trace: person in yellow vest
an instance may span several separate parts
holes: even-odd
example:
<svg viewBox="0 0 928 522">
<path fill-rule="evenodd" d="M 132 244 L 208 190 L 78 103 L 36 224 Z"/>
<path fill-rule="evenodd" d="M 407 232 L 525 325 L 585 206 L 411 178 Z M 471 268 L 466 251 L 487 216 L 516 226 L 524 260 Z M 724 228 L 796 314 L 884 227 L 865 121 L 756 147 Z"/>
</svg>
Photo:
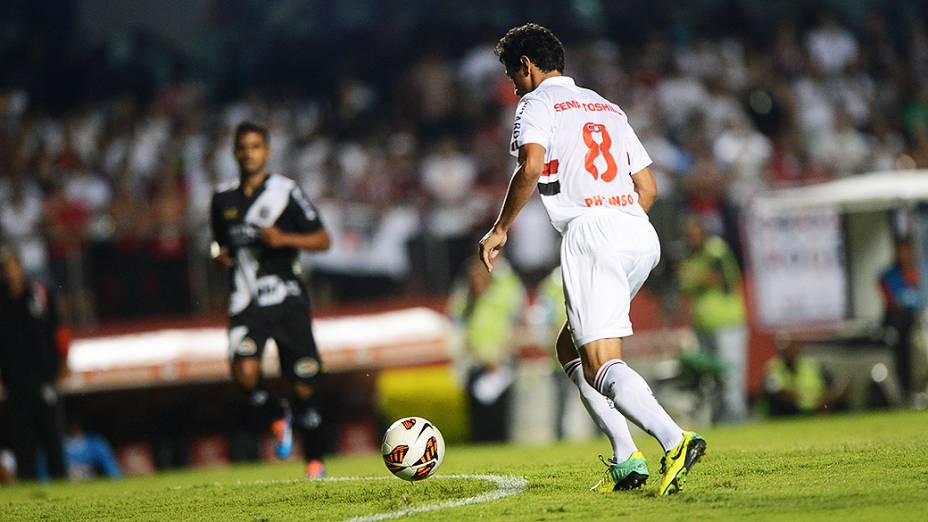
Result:
<svg viewBox="0 0 928 522">
<path fill-rule="evenodd" d="M 741 272 L 733 252 L 722 238 L 707 233 L 698 217 L 691 216 L 685 220 L 684 236 L 691 252 L 680 262 L 678 274 L 681 289 L 689 300 L 693 326 L 699 340 L 701 350 L 721 360 L 728 368 L 722 380 L 721 404 L 714 410 L 713 420 L 723 422 L 737 422 L 745 419 L 747 415 L 747 337 L 746 312 L 742 288 Z"/>
<path fill-rule="evenodd" d="M 816 359 L 801 354 L 799 343 L 792 339 L 779 339 L 779 354 L 768 361 L 765 370 L 765 396 L 769 415 L 778 416 L 810 413 L 832 409 L 840 402 L 841 394 L 834 391 L 831 377 Z"/>
<path fill-rule="evenodd" d="M 479 259 L 474 258 L 466 264 L 466 273 L 456 285 L 450 298 L 449 313 L 463 338 L 463 355 L 467 368 L 467 386 L 472 435 L 472 440 L 482 442 L 507 440 L 508 435 L 510 390 L 514 377 L 513 365 L 516 329 L 525 301 L 525 292 L 521 280 L 506 261 L 498 264 L 492 273 L 485 271 Z"/>
</svg>

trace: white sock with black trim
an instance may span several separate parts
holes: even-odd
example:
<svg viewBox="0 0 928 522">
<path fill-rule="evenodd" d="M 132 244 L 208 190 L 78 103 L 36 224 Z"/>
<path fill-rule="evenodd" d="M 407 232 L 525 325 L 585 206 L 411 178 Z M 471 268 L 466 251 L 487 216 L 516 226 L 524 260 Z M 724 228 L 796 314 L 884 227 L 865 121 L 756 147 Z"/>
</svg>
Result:
<svg viewBox="0 0 928 522">
<path fill-rule="evenodd" d="M 583 375 L 580 357 L 565 364 L 563 368 L 568 377 L 575 383 L 578 388 L 582 402 L 591 417 L 603 433 L 609 438 L 613 451 L 614 462 L 622 462 L 628 459 L 637 449 L 630 432 L 626 420 L 619 411 L 614 408 L 610 400 L 594 389 L 586 380 Z"/>
<path fill-rule="evenodd" d="M 665 450 L 669 451 L 683 440 L 683 431 L 672 419 L 658 402 L 644 379 L 620 359 L 611 359 L 603 364 L 595 376 L 593 387 L 607 397 L 611 398 L 617 409 L 638 426 L 656 438 Z"/>
</svg>

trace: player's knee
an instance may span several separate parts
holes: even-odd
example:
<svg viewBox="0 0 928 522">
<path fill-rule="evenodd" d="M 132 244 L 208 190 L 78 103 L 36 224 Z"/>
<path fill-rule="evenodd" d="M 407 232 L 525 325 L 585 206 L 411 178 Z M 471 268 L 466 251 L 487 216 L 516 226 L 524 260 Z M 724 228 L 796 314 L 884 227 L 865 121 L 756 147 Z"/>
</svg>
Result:
<svg viewBox="0 0 928 522">
<path fill-rule="evenodd" d="M 233 377 L 238 385 L 247 390 L 252 390 L 257 387 L 260 379 L 260 369 L 256 360 L 250 359 L 239 359 L 233 363 Z"/>
<path fill-rule="evenodd" d="M 307 383 L 302 382 L 298 382 L 293 384 L 293 391 L 297 397 L 303 400 L 309 399 L 315 392 L 313 386 Z"/>
</svg>

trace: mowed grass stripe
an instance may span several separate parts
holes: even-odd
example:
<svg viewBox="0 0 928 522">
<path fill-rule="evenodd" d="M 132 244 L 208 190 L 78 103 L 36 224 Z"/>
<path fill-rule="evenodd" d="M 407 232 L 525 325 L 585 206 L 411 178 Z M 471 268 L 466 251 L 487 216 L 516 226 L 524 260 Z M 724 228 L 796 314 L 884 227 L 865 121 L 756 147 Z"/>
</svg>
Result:
<svg viewBox="0 0 928 522">
<path fill-rule="evenodd" d="M 928 412 L 900 411 L 810 418 L 730 426 L 701 431 L 709 441 L 709 453 L 690 475 L 685 492 L 670 498 L 655 497 L 661 451 L 649 437 L 638 441 L 651 466 L 652 478 L 643 490 L 606 495 L 587 491 L 603 470 L 595 455 L 608 454 L 609 444 L 604 440 L 530 447 L 504 445 L 449 447 L 440 474 L 488 474 L 525 477 L 529 485 L 523 493 L 484 504 L 463 506 L 409 516 L 419 520 L 612 520 L 629 517 L 639 520 L 843 520 L 925 520 L 928 482 Z M 388 480 L 311 482 L 297 479 L 302 471 L 298 463 L 266 464 L 165 473 L 150 477 L 80 484 L 20 485 L 0 489 L 0 520 L 23 520 L 339 520 L 454 501 L 488 493 L 497 486 L 482 480 L 429 480 L 413 484 L 389 477 L 379 455 L 329 459 L 329 476 L 388 476 Z"/>
<path fill-rule="evenodd" d="M 396 490 L 399 479 L 388 480 L 328 481 L 269 481 L 262 483 L 235 483 L 211 482 L 199 486 L 173 487 L 151 480 L 151 488 L 123 487 L 137 481 L 131 479 L 112 483 L 107 490 L 93 492 L 78 485 L 56 484 L 38 489 L 19 502 L 8 502 L 0 492 L 0 518 L 11 520 L 37 519 L 66 520 L 162 520 L 178 519 L 219 520 L 337 519 L 409 509 L 439 502 L 476 496 L 494 489 L 494 485 L 485 481 L 463 479 L 454 481 L 436 480 L 406 485 L 405 491 Z M 228 468 L 227 472 L 234 477 L 235 468 Z"/>
</svg>

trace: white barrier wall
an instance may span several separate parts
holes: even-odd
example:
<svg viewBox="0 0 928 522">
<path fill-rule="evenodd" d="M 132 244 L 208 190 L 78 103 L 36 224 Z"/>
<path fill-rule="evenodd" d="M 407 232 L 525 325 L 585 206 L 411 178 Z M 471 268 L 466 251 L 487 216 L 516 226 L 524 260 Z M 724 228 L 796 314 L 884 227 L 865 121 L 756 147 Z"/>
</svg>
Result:
<svg viewBox="0 0 928 522">
<path fill-rule="evenodd" d="M 747 249 L 751 267 L 749 273 L 753 281 L 754 297 L 758 322 L 767 329 L 788 329 L 802 326 L 843 321 L 848 316 L 846 249 L 839 210 L 827 208 L 789 210 L 777 213 L 750 215 L 746 222 Z"/>
<path fill-rule="evenodd" d="M 878 324 L 882 319 L 883 307 L 883 298 L 880 291 L 879 278 L 894 260 L 893 234 L 890 212 L 867 212 L 850 214 L 846 216 L 850 271 L 849 283 L 853 318 Z"/>
<path fill-rule="evenodd" d="M 185 382 L 204 382 L 228 379 L 228 343 L 225 327 L 181 328 L 75 340 L 68 355 L 70 374 L 64 385 L 65 391 L 89 391 L 103 389 L 133 388 Z M 382 313 L 314 320 L 314 332 L 325 369 L 334 372 L 368 368 L 441 363 L 449 360 L 448 344 L 451 322 L 442 314 L 427 308 L 412 308 Z M 275 346 L 272 339 L 265 350 L 263 363 L 268 374 L 275 375 L 279 371 Z"/>
<path fill-rule="evenodd" d="M 879 287 L 879 277 L 894 259 L 892 214 L 900 210 L 907 212 L 923 207 L 928 201 L 928 170 L 913 170 L 852 175 L 828 182 L 767 192 L 756 197 L 748 209 L 748 225 L 745 236 L 758 291 L 755 295 L 755 305 L 762 323 L 772 315 L 776 320 L 764 325 L 797 328 L 821 326 L 815 314 L 797 313 L 800 309 L 819 313 L 817 306 L 833 304 L 844 298 L 837 286 L 826 287 L 821 284 L 831 278 L 837 271 L 820 270 L 821 280 L 809 279 L 808 288 L 796 287 L 800 294 L 805 293 L 804 301 L 792 311 L 782 306 L 785 300 L 794 299 L 790 276 L 792 268 L 776 276 L 785 282 L 780 286 L 776 283 L 769 260 L 776 257 L 778 250 L 771 241 L 791 241 L 798 245 L 801 252 L 809 253 L 825 244 L 815 237 L 802 237 L 793 230 L 792 217 L 807 212 L 836 212 L 844 221 L 844 252 L 846 272 L 847 321 L 834 324 L 838 329 L 869 327 L 881 321 L 883 302 Z M 772 235 L 759 233 L 752 220 L 773 231 Z M 921 250 L 923 267 L 928 249 L 923 243 Z M 781 228 L 772 225 L 779 221 L 787 224 Z"/>
</svg>

